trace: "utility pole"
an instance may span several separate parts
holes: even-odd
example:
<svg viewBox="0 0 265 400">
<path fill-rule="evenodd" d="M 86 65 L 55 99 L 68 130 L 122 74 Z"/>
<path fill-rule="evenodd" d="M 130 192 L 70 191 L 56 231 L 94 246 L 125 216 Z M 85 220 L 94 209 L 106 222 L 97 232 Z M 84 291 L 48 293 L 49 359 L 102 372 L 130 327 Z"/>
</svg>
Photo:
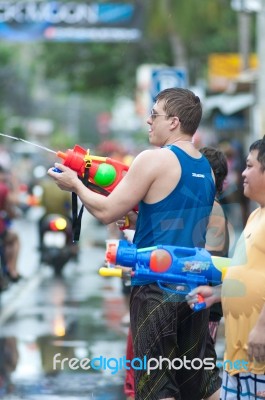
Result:
<svg viewBox="0 0 265 400">
<path fill-rule="evenodd" d="M 238 13 L 239 40 L 239 50 L 241 61 L 241 72 L 247 70 L 249 67 L 250 44 L 250 22 L 251 14 L 243 9 Z"/>
<path fill-rule="evenodd" d="M 257 134 L 257 138 L 261 138 L 265 133 L 265 45 L 264 41 L 265 35 L 265 0 L 261 0 L 261 8 L 257 15 L 257 44 L 258 66 L 258 72 L 257 91 L 258 119 Z"/>
<path fill-rule="evenodd" d="M 256 83 L 256 88 L 255 92 L 256 96 L 256 103 L 252 109 L 252 114 L 250 132 L 248 139 L 249 144 L 265 135 L 265 46 L 264 42 L 265 32 L 265 0 L 231 0 L 231 7 L 236 11 L 241 12 L 256 13 L 256 50 L 258 62 L 257 78 Z"/>
</svg>

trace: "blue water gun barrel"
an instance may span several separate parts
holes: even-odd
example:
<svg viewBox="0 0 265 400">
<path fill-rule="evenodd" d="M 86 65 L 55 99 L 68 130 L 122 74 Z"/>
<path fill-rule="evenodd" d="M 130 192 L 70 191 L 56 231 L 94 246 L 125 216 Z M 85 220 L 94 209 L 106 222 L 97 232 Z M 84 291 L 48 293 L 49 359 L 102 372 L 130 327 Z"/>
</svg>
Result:
<svg viewBox="0 0 265 400">
<path fill-rule="evenodd" d="M 145 273 L 153 278 L 162 279 L 160 274 L 165 274 L 171 277 L 172 276 L 181 274 L 183 277 L 188 274 L 189 276 L 193 275 L 200 280 L 199 276 L 203 276 L 206 282 L 209 282 L 214 285 L 220 284 L 222 280 L 222 270 L 215 267 L 210 254 L 206 249 L 200 248 L 191 248 L 172 246 L 161 245 L 149 247 L 141 249 L 137 249 L 135 245 L 124 241 L 119 241 L 119 246 L 115 245 L 107 249 L 106 256 L 106 260 L 112 264 L 125 266 L 133 268 L 137 272 L 136 276 Z M 163 278 L 166 279 L 164 275 Z"/>
</svg>

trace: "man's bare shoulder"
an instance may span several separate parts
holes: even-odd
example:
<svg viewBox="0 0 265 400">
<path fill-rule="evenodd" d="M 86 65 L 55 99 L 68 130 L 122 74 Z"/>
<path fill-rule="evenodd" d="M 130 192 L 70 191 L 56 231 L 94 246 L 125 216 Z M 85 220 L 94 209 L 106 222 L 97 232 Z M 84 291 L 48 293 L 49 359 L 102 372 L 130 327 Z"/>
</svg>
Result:
<svg viewBox="0 0 265 400">
<path fill-rule="evenodd" d="M 168 149 L 164 148 L 158 148 L 156 149 L 149 149 L 142 152 L 134 161 L 130 168 L 131 172 L 130 176 L 137 180 L 137 184 L 139 187 L 141 181 L 149 184 L 148 195 L 144 198 L 146 202 L 155 202 L 160 200 L 171 192 L 178 182 L 180 175 L 180 169 L 178 160 L 174 153 Z"/>
<path fill-rule="evenodd" d="M 176 158 L 173 153 L 169 150 L 165 148 L 156 148 L 152 149 L 148 149 L 141 152 L 135 159 L 133 163 L 148 163 L 152 162 L 153 163 L 168 160 L 168 158 L 171 154 L 171 152 L 175 159 Z"/>
</svg>

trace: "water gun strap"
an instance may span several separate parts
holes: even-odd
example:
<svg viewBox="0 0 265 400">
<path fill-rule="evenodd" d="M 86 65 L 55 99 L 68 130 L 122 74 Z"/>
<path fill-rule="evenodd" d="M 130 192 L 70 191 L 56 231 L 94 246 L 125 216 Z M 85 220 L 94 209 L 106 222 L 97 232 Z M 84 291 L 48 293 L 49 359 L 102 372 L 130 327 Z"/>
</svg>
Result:
<svg viewBox="0 0 265 400">
<path fill-rule="evenodd" d="M 72 192 L 72 222 L 73 238 L 73 242 L 78 242 L 79 240 L 81 228 L 81 222 L 84 209 L 84 205 L 81 206 L 79 213 L 78 212 L 78 204 L 77 197 L 76 193 Z M 79 178 L 86 187 L 100 194 L 102 194 L 106 196 L 109 195 L 109 192 L 103 188 L 91 182 L 89 182 L 89 167 L 86 167 L 84 172 L 84 176 Z"/>
<path fill-rule="evenodd" d="M 73 241 L 74 243 L 79 241 L 80 234 L 81 228 L 81 222 L 84 209 L 84 205 L 81 206 L 79 213 L 78 212 L 78 199 L 76 193 L 72 192 L 72 223 L 73 237 Z M 89 168 L 85 168 L 84 177 L 79 177 L 83 184 L 87 187 L 89 175 Z"/>
</svg>

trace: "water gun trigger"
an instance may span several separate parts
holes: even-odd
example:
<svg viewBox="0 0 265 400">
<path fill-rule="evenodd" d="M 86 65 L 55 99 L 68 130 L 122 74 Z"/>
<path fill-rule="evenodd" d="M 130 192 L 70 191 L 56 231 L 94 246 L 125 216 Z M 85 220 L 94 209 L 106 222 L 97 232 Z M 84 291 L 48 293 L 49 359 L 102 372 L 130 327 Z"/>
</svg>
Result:
<svg viewBox="0 0 265 400">
<path fill-rule="evenodd" d="M 190 291 L 190 290 L 186 283 L 178 283 L 175 289 L 172 289 L 165 285 L 171 285 L 172 287 L 172 282 L 168 282 L 168 283 L 160 281 L 157 281 L 158 285 L 161 289 L 170 293 L 176 294 L 179 295 L 187 295 Z"/>
<path fill-rule="evenodd" d="M 177 289 L 171 289 L 166 286 L 165 287 L 165 282 L 158 281 L 158 286 L 163 290 L 167 292 L 172 293 L 176 295 L 186 295 L 188 294 L 190 290 L 186 290 L 184 289 L 188 286 L 185 284 L 177 284 L 179 285 L 175 288 Z M 206 304 L 204 299 L 202 295 L 198 294 L 198 299 L 197 303 L 194 304 L 193 309 L 196 313 L 197 312 L 206 308 Z"/>
<path fill-rule="evenodd" d="M 123 225 L 124 226 L 119 226 L 119 229 L 122 231 L 126 229 L 129 229 L 130 225 L 130 221 L 128 216 L 126 214 L 125 219 L 125 221 Z"/>
<path fill-rule="evenodd" d="M 63 171 L 58 168 L 55 167 L 51 170 L 54 172 L 59 173 L 63 173 L 61 172 Z"/>
<path fill-rule="evenodd" d="M 199 311 L 204 309 L 206 308 L 206 304 L 203 296 L 199 294 L 198 295 L 198 302 L 194 304 L 193 310 L 195 311 Z"/>
</svg>

